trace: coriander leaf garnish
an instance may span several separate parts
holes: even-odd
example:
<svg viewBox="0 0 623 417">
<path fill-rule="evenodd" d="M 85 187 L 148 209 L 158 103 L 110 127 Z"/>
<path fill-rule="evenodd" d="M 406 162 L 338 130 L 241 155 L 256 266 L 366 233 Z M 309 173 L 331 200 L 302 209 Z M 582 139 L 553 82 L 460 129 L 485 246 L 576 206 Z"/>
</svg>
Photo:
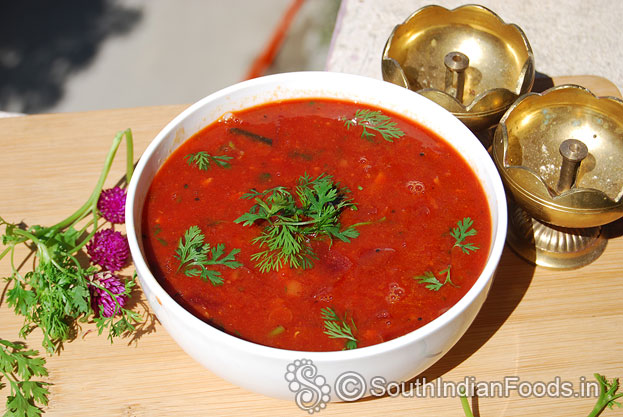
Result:
<svg viewBox="0 0 623 417">
<path fill-rule="evenodd" d="M 44 358 L 38 357 L 38 350 L 27 350 L 23 343 L 13 343 L 0 338 L 0 373 L 1 377 L 0 382 L 5 381 L 9 382 L 11 394 L 7 396 L 5 416 L 18 416 L 37 417 L 41 416 L 42 412 L 38 405 L 47 405 L 49 392 L 47 388 L 50 384 L 45 382 L 31 381 L 32 377 L 48 376 Z"/>
<path fill-rule="evenodd" d="M 200 170 L 207 171 L 213 163 L 220 167 L 225 168 L 229 168 L 232 166 L 226 161 L 228 161 L 234 158 L 229 156 L 224 155 L 214 156 L 202 151 L 195 153 L 190 153 L 183 158 L 186 159 L 189 166 L 195 164 Z"/>
<path fill-rule="evenodd" d="M 466 254 L 470 254 L 470 251 L 475 251 L 480 248 L 472 243 L 463 243 L 466 238 L 477 234 L 476 230 L 472 228 L 473 222 L 470 217 L 466 217 L 461 221 L 457 221 L 457 227 L 451 230 L 450 235 L 455 238 L 455 242 L 453 247 L 458 247 Z"/>
<path fill-rule="evenodd" d="M 313 260 L 318 259 L 309 245 L 309 239 L 328 237 L 332 243 L 334 237 L 344 242 L 350 242 L 350 239 L 358 237 L 359 232 L 354 228 L 364 223 L 352 225 L 343 229 L 339 221 L 339 217 L 343 210 L 349 208 L 356 211 L 356 205 L 347 196 L 349 190 L 334 183 L 331 176 L 323 174 L 313 179 L 306 174 L 298 178 L 295 194 L 298 199 L 298 205 L 295 197 L 286 187 L 278 186 L 261 192 L 252 189 L 240 198 L 253 199 L 255 203 L 248 212 L 236 219 L 234 223 L 241 223 L 245 226 L 250 226 L 256 223 L 264 224 L 262 234 L 251 241 L 263 250 L 252 255 L 251 260 L 255 261 L 261 272 L 275 271 L 288 264 L 292 268 L 306 269 L 313 266 Z"/>
<path fill-rule="evenodd" d="M 419 284 L 427 284 L 426 288 L 432 291 L 439 291 L 444 285 L 449 284 L 453 286 L 459 288 L 451 280 L 450 274 L 451 268 L 451 264 L 445 269 L 439 272 L 439 276 L 446 274 L 445 279 L 443 283 L 430 271 L 424 272 L 424 275 L 416 276 L 413 278 L 417 280 Z"/>
<path fill-rule="evenodd" d="M 225 252 L 225 245 L 221 243 L 213 247 L 208 243 L 204 243 L 205 237 L 198 226 L 194 225 L 187 229 L 184 234 L 183 238 L 180 238 L 176 252 L 175 258 L 181 261 L 177 271 L 181 271 L 187 276 L 192 277 L 197 276 L 205 281 L 209 281 L 215 286 L 223 285 L 223 279 L 219 271 L 208 269 L 207 266 L 214 265 L 223 265 L 234 270 L 243 265 L 239 262 L 235 261 L 235 255 L 239 253 L 241 249 L 232 249 L 227 255 L 223 256 Z"/>
<path fill-rule="evenodd" d="M 361 109 L 363 110 L 357 110 L 354 116 L 350 119 L 345 120 L 345 126 L 349 129 L 354 126 L 358 125 L 362 127 L 362 132 L 361 137 L 371 141 L 376 134 L 370 131 L 378 132 L 387 142 L 393 142 L 393 139 L 403 137 L 405 134 L 390 117 L 377 110 Z"/>
<path fill-rule="evenodd" d="M 321 310 L 321 317 L 324 321 L 324 333 L 330 337 L 328 338 L 346 339 L 346 344 L 344 350 L 356 349 L 358 342 L 353 332 L 357 330 L 352 317 L 350 320 L 352 327 L 347 323 L 346 316 L 344 318 L 340 318 L 336 312 L 331 307 L 326 307 Z"/>
</svg>

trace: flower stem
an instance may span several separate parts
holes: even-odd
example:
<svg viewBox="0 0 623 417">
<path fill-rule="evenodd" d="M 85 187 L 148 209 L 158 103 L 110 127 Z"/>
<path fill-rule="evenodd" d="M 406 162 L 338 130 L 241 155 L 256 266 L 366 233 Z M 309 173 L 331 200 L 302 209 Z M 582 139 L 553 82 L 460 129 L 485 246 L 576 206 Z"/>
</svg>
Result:
<svg viewBox="0 0 623 417">
<path fill-rule="evenodd" d="M 77 252 L 88 243 L 98 230 L 98 224 L 99 218 L 97 209 L 94 205 L 92 208 L 93 215 L 93 219 L 89 223 L 93 223 L 93 228 L 91 232 L 75 247 L 68 251 L 69 255 Z"/>
<path fill-rule="evenodd" d="M 460 388 L 459 391 L 460 398 L 462 406 L 464 412 L 466 417 L 474 417 L 470 406 L 464 390 Z"/>
<path fill-rule="evenodd" d="M 133 138 L 132 134 L 131 129 L 127 128 L 123 133 L 125 134 L 127 147 L 126 148 L 126 183 L 129 185 L 131 179 L 133 174 L 134 165 L 133 150 Z"/>
<path fill-rule="evenodd" d="M 96 186 L 88 200 L 75 212 L 65 219 L 48 229 L 44 229 L 37 235 L 39 235 L 48 230 L 57 230 L 62 229 L 72 224 L 78 219 L 95 204 L 97 204 L 100 195 L 105 181 L 109 173 L 113 161 L 119 146 L 124 135 L 128 144 L 127 151 L 129 153 L 133 152 L 132 136 L 129 128 L 127 130 L 117 133 L 114 139 L 111 147 L 105 159 L 105 163 Z M 133 155 L 129 154 L 127 156 L 128 162 L 128 167 L 132 166 L 129 176 L 131 177 L 133 166 Z M 128 173 L 126 173 L 126 178 L 128 178 Z"/>
<path fill-rule="evenodd" d="M 14 234 L 19 235 L 26 238 L 26 240 L 30 239 L 36 245 L 39 252 L 41 261 L 45 263 L 50 262 L 51 258 L 50 254 L 46 245 L 33 234 L 27 231 L 20 229 L 15 229 Z"/>
<path fill-rule="evenodd" d="M 9 252 L 10 252 L 11 248 L 11 246 L 7 247 L 0 255 L 0 260 L 4 258 L 5 255 Z"/>
</svg>

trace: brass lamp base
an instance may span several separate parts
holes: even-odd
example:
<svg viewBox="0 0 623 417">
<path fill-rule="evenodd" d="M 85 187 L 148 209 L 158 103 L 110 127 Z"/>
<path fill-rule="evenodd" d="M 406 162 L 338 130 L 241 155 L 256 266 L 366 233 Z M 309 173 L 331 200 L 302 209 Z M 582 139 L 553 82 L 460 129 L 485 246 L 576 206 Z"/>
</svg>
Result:
<svg viewBox="0 0 623 417">
<path fill-rule="evenodd" d="M 507 243 L 517 254 L 529 262 L 544 267 L 556 269 L 569 269 L 578 268 L 590 264 L 602 254 L 607 244 L 607 240 L 603 235 L 601 227 L 575 228 L 562 228 L 542 222 L 532 217 L 523 209 L 513 202 L 509 200 L 509 227 L 507 237 Z"/>
</svg>

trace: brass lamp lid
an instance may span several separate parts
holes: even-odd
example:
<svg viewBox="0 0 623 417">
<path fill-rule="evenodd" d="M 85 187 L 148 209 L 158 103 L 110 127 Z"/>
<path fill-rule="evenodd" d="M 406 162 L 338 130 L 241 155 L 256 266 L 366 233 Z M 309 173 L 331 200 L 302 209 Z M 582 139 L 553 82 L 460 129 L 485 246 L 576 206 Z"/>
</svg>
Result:
<svg viewBox="0 0 623 417">
<path fill-rule="evenodd" d="M 533 84 L 535 75 L 533 54 L 527 38 L 519 27 L 513 24 L 507 24 L 491 10 L 479 5 L 467 5 L 451 10 L 435 5 L 420 8 L 401 24 L 396 26 L 387 41 L 383 53 L 382 70 L 384 80 L 397 84 L 415 91 L 436 102 L 451 112 L 475 132 L 493 126 L 518 96 L 529 91 Z"/>
<path fill-rule="evenodd" d="M 502 118 L 495 132 L 492 149 L 493 158 L 507 187 L 517 203 L 534 218 L 552 225 L 569 228 L 586 228 L 607 224 L 623 216 L 623 101 L 613 97 L 598 98 L 585 88 L 574 85 L 563 85 L 549 89 L 541 94 L 531 93 L 522 96 L 511 106 Z"/>
</svg>

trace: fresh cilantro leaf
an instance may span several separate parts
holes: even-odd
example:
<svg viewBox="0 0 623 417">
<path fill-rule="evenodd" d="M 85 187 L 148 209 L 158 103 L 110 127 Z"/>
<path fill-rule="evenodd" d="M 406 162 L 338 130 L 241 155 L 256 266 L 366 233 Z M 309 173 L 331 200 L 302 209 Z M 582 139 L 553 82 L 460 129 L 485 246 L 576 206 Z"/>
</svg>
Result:
<svg viewBox="0 0 623 417">
<path fill-rule="evenodd" d="M 199 277 L 205 281 L 209 281 L 215 286 L 223 285 L 223 279 L 220 272 L 207 268 L 207 266 L 216 265 L 222 265 L 232 269 L 235 269 L 243 265 L 234 258 L 240 251 L 240 249 L 232 249 L 227 255 L 223 256 L 225 252 L 225 245 L 221 243 L 212 248 L 209 243 L 204 243 L 205 237 L 198 226 L 194 225 L 186 230 L 183 237 L 179 241 L 175 256 L 180 262 L 178 270 L 191 277 Z"/>
<path fill-rule="evenodd" d="M 457 222 L 457 227 L 452 229 L 450 235 L 455 238 L 455 242 L 453 247 L 458 247 L 466 254 L 470 254 L 470 251 L 475 251 L 480 248 L 472 243 L 463 243 L 467 237 L 475 236 L 478 232 L 472 228 L 473 221 L 469 216 L 460 221 Z"/>
<path fill-rule="evenodd" d="M 431 271 L 425 271 L 423 275 L 417 276 L 413 279 L 417 279 L 419 284 L 427 284 L 426 288 L 433 291 L 438 291 L 443 285 L 434 275 Z"/>
<path fill-rule="evenodd" d="M 47 387 L 51 384 L 44 382 L 30 380 L 34 377 L 44 377 L 48 375 L 44 358 L 38 357 L 38 351 L 32 350 L 26 350 L 26 346 L 22 342 L 14 343 L 0 338 L 0 383 L 5 381 L 9 383 L 11 393 L 7 396 L 5 416 L 14 416 L 37 417 L 41 416 L 42 411 L 39 406 L 48 404 L 49 391 Z"/>
<path fill-rule="evenodd" d="M 439 276 L 445 274 L 445 279 L 443 283 L 430 271 L 426 271 L 423 275 L 415 276 L 414 279 L 418 280 L 418 284 L 426 284 L 425 288 L 426 288 L 432 291 L 439 291 L 444 285 L 449 284 L 453 286 L 459 288 L 451 280 L 450 272 L 452 267 L 449 264 L 447 268 L 439 272 Z"/>
</svg>

